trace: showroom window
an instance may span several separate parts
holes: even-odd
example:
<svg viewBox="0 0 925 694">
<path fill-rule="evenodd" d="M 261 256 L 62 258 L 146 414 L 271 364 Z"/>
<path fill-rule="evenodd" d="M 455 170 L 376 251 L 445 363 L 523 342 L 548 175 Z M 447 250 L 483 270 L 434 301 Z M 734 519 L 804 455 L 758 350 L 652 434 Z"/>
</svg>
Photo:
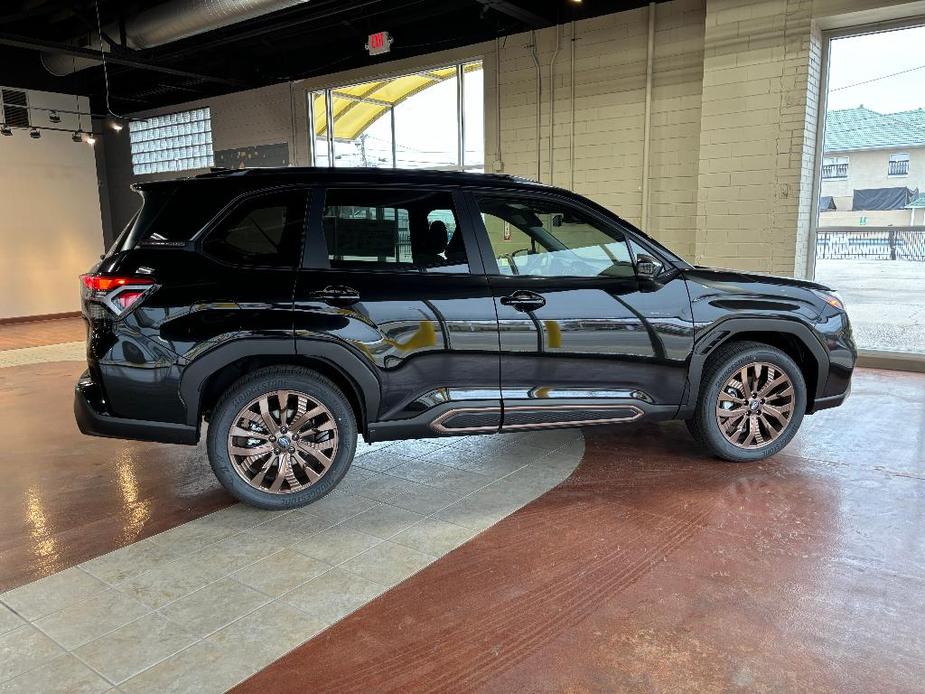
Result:
<svg viewBox="0 0 925 694">
<path fill-rule="evenodd" d="M 323 225 L 331 267 L 419 271 L 449 273 L 468 273 L 469 269 L 462 238 L 457 234 L 457 220 L 451 194 L 441 192 L 343 190 L 330 190 L 326 196 Z"/>
<path fill-rule="evenodd" d="M 206 107 L 182 112 L 150 117 L 144 120 L 130 121 L 129 128 L 132 168 L 135 175 L 208 168 L 214 164 L 210 109 Z"/>
<path fill-rule="evenodd" d="M 362 83 L 313 92 L 308 95 L 313 165 L 338 167 L 417 168 L 480 171 L 484 170 L 484 115 L 482 62 L 473 61 Z"/>
</svg>

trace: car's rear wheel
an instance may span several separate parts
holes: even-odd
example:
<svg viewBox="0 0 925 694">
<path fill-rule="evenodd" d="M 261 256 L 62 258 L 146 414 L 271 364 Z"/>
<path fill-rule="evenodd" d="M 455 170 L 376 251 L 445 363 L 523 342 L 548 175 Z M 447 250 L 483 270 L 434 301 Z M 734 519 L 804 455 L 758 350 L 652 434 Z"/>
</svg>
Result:
<svg viewBox="0 0 925 694">
<path fill-rule="evenodd" d="M 764 459 L 778 452 L 792 440 L 799 427 L 806 409 L 806 388 L 803 374 L 792 358 L 777 348 L 754 342 L 737 342 L 721 347 L 710 359 L 704 371 L 699 399 L 694 415 L 687 423 L 692 435 L 714 455 L 735 462 L 746 462 Z"/>
<path fill-rule="evenodd" d="M 210 463 L 218 479 L 229 492 L 241 501 L 261 508 L 278 510 L 303 506 L 320 498 L 332 490 L 343 477 L 349 467 L 355 452 L 357 432 L 353 411 L 343 394 L 332 382 L 317 373 L 297 367 L 267 367 L 238 380 L 219 401 L 211 419 L 207 440 Z"/>
</svg>

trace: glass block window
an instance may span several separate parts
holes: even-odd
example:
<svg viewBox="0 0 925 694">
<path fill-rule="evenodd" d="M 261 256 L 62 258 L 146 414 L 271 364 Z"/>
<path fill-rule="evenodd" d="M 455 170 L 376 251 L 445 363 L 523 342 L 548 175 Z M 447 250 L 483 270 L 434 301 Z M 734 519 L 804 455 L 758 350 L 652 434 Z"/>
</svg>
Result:
<svg viewBox="0 0 925 694">
<path fill-rule="evenodd" d="M 154 117 L 130 122 L 129 130 L 133 171 L 135 175 L 206 168 L 214 165 L 211 125 L 211 115 L 209 107 Z"/>
</svg>

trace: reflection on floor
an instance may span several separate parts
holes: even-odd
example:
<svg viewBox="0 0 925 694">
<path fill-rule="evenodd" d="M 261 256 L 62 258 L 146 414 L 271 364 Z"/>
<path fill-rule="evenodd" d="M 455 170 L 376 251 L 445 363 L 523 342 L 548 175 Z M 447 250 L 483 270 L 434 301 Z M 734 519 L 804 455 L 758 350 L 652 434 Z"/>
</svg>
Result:
<svg viewBox="0 0 925 694">
<path fill-rule="evenodd" d="M 308 680 L 319 691 L 725 691 L 731 689 L 770 691 L 921 691 L 925 608 L 925 376 L 865 371 L 857 376 L 853 395 L 844 408 L 809 417 L 797 442 L 771 461 L 750 465 L 723 464 L 693 452 L 684 428 L 677 424 L 585 430 L 586 451 L 582 464 L 566 482 L 269 667 L 240 688 L 241 692 L 299 691 Z"/>
<path fill-rule="evenodd" d="M 76 361 L 0 367 L 0 409 L 18 416 L 2 418 L 0 573 L 0 594 L 0 690 L 127 691 L 220 691 L 264 669 L 240 686 L 243 691 L 304 690 L 306 681 L 317 691 L 592 690 L 920 690 L 925 611 L 925 375 L 861 370 L 846 406 L 807 417 L 798 438 L 774 459 L 755 465 L 729 465 L 704 457 L 677 423 L 364 446 L 342 490 L 306 510 L 274 515 L 238 506 L 217 486 L 200 449 L 88 438 L 78 435 L 70 411 L 71 386 L 83 366 Z"/>
</svg>

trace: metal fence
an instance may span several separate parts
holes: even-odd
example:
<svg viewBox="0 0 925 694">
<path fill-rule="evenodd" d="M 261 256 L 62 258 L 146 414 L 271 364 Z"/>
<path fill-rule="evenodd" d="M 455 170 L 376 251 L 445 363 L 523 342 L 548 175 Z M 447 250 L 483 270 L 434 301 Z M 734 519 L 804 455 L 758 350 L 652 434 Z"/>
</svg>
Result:
<svg viewBox="0 0 925 694">
<path fill-rule="evenodd" d="M 925 228 L 908 228 L 879 227 L 862 229 L 846 228 L 817 228 L 816 255 L 817 259 L 856 259 L 925 261 Z"/>
</svg>

